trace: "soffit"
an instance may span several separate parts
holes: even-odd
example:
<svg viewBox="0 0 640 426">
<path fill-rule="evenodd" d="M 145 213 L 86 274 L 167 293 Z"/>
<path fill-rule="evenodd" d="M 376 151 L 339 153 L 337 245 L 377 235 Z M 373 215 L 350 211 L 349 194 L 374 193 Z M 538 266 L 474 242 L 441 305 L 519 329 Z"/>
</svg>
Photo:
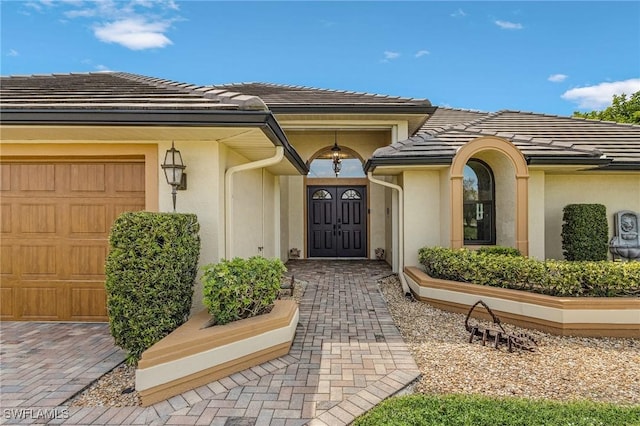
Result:
<svg viewBox="0 0 640 426">
<path fill-rule="evenodd" d="M 270 157 L 275 152 L 274 143 L 261 129 L 253 127 L 164 127 L 154 126 L 150 127 L 138 126 L 64 126 L 4 125 L 0 128 L 3 143 L 133 143 L 151 143 L 173 141 L 177 142 L 186 141 L 207 143 L 216 142 L 222 143 L 250 161 L 255 161 Z M 267 168 L 272 174 L 299 175 L 299 171 L 285 158 L 280 164 Z"/>
</svg>

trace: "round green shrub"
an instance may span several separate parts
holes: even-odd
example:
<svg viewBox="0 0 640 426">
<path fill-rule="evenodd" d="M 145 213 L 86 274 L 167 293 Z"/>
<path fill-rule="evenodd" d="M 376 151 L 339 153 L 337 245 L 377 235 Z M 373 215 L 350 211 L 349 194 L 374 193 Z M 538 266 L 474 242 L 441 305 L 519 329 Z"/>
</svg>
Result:
<svg viewBox="0 0 640 426">
<path fill-rule="evenodd" d="M 220 325 L 266 313 L 270 311 L 279 292 L 282 276 L 286 269 L 283 263 L 278 259 L 266 259 L 262 257 L 256 256 L 248 259 L 236 258 L 232 260 L 223 260 L 217 264 L 205 265 L 202 279 L 204 303 L 212 317 L 214 324 Z"/>
<path fill-rule="evenodd" d="M 190 312 L 200 248 L 199 227 L 196 214 L 184 214 L 138 212 L 124 213 L 115 220 L 109 237 L 110 249 L 105 265 L 107 300 L 107 307 L 111 332 L 117 345 L 128 351 L 127 361 L 136 364 L 143 352 L 186 321 Z"/>
</svg>

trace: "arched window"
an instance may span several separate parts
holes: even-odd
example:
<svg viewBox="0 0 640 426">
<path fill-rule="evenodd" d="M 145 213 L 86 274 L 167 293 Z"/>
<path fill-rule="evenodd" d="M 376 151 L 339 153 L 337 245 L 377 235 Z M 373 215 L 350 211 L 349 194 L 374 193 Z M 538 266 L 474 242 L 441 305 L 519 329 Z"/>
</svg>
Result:
<svg viewBox="0 0 640 426">
<path fill-rule="evenodd" d="M 484 244 L 491 245 L 496 244 L 495 219 L 495 186 L 494 177 L 490 167 L 485 163 L 477 159 L 470 159 L 467 163 L 464 169 L 463 190 L 463 210 L 464 244 L 476 245 Z"/>
<path fill-rule="evenodd" d="M 312 198 L 313 200 L 332 199 L 332 198 L 331 194 L 327 191 L 323 189 L 319 190 L 318 190 L 313 193 Z"/>
</svg>

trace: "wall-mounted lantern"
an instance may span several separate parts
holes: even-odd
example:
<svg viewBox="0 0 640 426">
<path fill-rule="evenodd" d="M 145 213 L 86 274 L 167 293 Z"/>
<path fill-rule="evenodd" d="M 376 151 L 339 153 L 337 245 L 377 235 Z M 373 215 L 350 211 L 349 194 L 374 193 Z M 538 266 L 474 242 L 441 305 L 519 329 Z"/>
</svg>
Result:
<svg viewBox="0 0 640 426">
<path fill-rule="evenodd" d="M 184 164 L 179 150 L 175 149 L 173 141 L 172 143 L 172 148 L 166 151 L 164 162 L 161 166 L 164 171 L 167 183 L 172 186 L 173 212 L 176 213 L 176 194 L 178 189 L 186 189 L 186 173 L 183 171 L 187 168 Z"/>
</svg>

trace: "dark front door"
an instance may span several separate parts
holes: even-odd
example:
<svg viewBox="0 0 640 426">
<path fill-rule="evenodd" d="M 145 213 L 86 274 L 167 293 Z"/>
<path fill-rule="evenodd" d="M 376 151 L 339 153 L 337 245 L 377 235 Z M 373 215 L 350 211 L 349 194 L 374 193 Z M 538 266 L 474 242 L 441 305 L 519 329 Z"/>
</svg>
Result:
<svg viewBox="0 0 640 426">
<path fill-rule="evenodd" d="M 366 186 L 308 186 L 308 233 L 309 257 L 366 257 Z"/>
</svg>

